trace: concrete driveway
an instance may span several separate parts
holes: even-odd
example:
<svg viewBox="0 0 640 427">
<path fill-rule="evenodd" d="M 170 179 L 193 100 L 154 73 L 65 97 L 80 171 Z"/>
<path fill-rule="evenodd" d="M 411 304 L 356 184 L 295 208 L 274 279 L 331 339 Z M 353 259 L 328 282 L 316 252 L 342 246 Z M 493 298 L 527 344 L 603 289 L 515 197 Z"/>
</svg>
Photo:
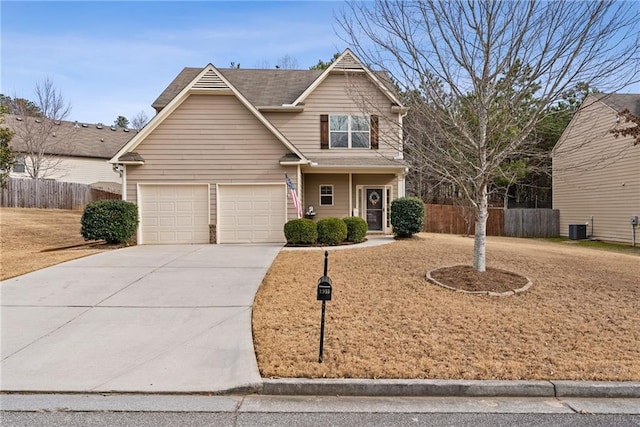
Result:
<svg viewBox="0 0 640 427">
<path fill-rule="evenodd" d="M 111 251 L 61 264 L 2 282 L 0 287 L 1 305 L 1 338 L 0 391 L 47 391 L 187 392 L 251 391 L 261 384 L 252 341 L 251 309 L 255 293 L 264 275 L 282 246 L 278 244 L 256 245 L 196 245 L 138 246 Z"/>
</svg>

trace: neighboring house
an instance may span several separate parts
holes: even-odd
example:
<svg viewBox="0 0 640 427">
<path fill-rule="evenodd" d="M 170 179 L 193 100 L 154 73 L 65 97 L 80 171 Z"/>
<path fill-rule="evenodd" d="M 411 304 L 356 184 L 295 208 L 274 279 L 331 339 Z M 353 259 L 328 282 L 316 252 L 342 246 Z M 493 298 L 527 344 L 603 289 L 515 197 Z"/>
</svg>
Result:
<svg viewBox="0 0 640 427">
<path fill-rule="evenodd" d="M 406 168 L 402 161 L 401 126 L 404 109 L 384 74 L 371 72 L 347 49 L 327 70 L 283 70 L 219 69 L 210 64 L 203 68 L 185 68 L 152 105 L 159 112 L 138 134 L 111 159 L 111 163 L 124 165 L 123 198 L 138 204 L 140 215 L 138 243 L 193 243 L 284 242 L 283 223 L 299 216 L 286 186 L 285 173 L 290 177 L 305 210 L 312 206 L 316 213 L 315 218 L 359 216 L 367 221 L 370 232 L 391 233 L 389 206 L 393 199 L 403 196 Z"/>
<path fill-rule="evenodd" d="M 588 96 L 574 116 L 553 150 L 553 208 L 560 211 L 560 234 L 567 237 L 570 224 L 587 224 L 587 234 L 593 238 L 609 241 L 631 243 L 633 227 L 630 217 L 640 215 L 640 145 L 633 146 L 633 137 L 615 137 L 609 132 L 619 126 L 625 126 L 618 116 L 619 112 L 627 108 L 634 114 L 640 114 L 640 94 L 593 94 Z M 635 227 L 636 232 L 640 240 L 640 227 Z"/>
<path fill-rule="evenodd" d="M 15 178 L 30 178 L 33 174 L 28 172 L 33 162 L 29 156 L 35 156 L 41 168 L 39 178 L 87 184 L 94 184 L 98 187 L 110 189 L 116 187 L 119 193 L 122 180 L 120 173 L 108 160 L 132 138 L 135 132 L 106 125 L 61 121 L 48 121 L 34 117 L 23 117 L 6 114 L 4 125 L 13 130 L 14 135 L 10 143 L 16 155 L 16 162 L 9 176 Z M 35 141 L 28 145 L 24 139 Z"/>
</svg>

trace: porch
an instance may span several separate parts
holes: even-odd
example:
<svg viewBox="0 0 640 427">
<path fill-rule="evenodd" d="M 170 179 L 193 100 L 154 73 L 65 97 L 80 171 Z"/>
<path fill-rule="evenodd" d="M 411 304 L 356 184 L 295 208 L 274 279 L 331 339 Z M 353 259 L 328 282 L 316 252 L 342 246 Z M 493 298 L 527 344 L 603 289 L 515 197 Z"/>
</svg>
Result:
<svg viewBox="0 0 640 427">
<path fill-rule="evenodd" d="M 310 211 L 315 212 L 315 215 L 308 216 L 317 219 L 328 217 L 336 217 L 341 218 L 351 216 L 362 217 L 367 223 L 369 233 L 391 234 L 392 230 L 390 218 L 390 205 L 393 200 L 404 195 L 404 178 L 402 174 L 382 173 L 335 173 L 302 173 L 302 191 L 303 208 L 306 213 Z"/>
</svg>

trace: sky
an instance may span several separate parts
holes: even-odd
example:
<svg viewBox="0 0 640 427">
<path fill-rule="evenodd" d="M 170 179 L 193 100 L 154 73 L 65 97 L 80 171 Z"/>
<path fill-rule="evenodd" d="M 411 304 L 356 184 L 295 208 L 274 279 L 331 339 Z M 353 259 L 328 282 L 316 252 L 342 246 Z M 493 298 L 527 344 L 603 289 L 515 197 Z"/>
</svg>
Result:
<svg viewBox="0 0 640 427">
<path fill-rule="evenodd" d="M 111 124 L 119 114 L 131 119 L 142 110 L 151 118 L 156 112 L 150 106 L 183 67 L 203 67 L 210 63 L 223 69 L 234 62 L 244 68 L 274 68 L 279 59 L 287 55 L 295 60 L 300 68 L 305 69 L 344 50 L 348 46 L 336 35 L 334 13 L 342 7 L 342 2 L 326 1 L 291 1 L 277 2 L 257 1 L 141 2 L 119 1 L 104 2 L 84 1 L 58 2 L 10 1 L 2 0 L 0 4 L 1 38 L 0 93 L 34 100 L 35 85 L 48 77 L 71 105 L 71 114 L 65 119 L 73 121 Z"/>
<path fill-rule="evenodd" d="M 131 119 L 142 110 L 150 118 L 156 113 L 150 105 L 184 67 L 203 67 L 210 63 L 223 69 L 233 62 L 244 68 L 273 68 L 284 55 L 293 58 L 301 69 L 306 69 L 321 60 L 326 61 L 349 46 L 338 37 L 335 16 L 344 6 L 343 1 L 214 1 L 66 1 L 16 1 L 0 0 L 1 43 L 0 66 L 0 94 L 34 100 L 35 84 L 49 78 L 73 108 L 67 120 L 83 122 L 112 124 L 119 114 Z M 621 91 L 628 93 L 640 93 L 640 82 Z"/>
</svg>

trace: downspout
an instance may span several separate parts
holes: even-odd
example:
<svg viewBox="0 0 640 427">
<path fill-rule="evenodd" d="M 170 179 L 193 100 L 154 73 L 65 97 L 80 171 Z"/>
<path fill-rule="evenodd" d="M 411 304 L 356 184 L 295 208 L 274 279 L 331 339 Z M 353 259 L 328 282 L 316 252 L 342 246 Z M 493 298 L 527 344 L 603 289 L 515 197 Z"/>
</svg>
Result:
<svg viewBox="0 0 640 427">
<path fill-rule="evenodd" d="M 403 136 L 403 118 L 408 114 L 408 110 L 403 113 L 398 113 L 399 119 L 399 160 L 403 160 L 404 158 L 404 154 L 403 149 L 404 151 Z"/>
<path fill-rule="evenodd" d="M 127 169 L 126 165 L 123 165 L 122 176 L 122 191 L 121 189 L 122 196 L 122 200 L 127 200 L 127 174 L 126 176 Z"/>
<path fill-rule="evenodd" d="M 305 197 L 302 179 L 301 166 L 298 164 L 296 167 L 296 171 L 297 185 L 299 190 L 298 195 L 299 200 L 303 214 L 302 218 L 304 218 L 305 206 L 305 205 L 304 201 Z"/>
</svg>

